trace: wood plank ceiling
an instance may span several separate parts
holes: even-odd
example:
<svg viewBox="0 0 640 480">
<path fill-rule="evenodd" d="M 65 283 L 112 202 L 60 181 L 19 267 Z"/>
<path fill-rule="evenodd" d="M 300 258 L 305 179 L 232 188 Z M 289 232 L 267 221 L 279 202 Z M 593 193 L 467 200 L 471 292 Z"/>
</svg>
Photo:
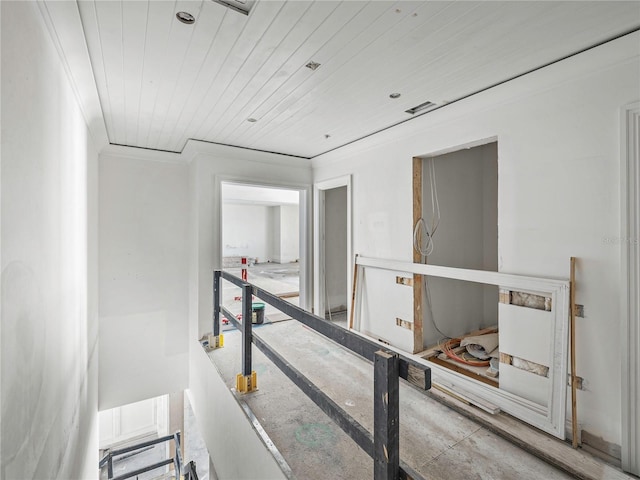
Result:
<svg viewBox="0 0 640 480">
<path fill-rule="evenodd" d="M 415 116 L 404 111 L 429 100 L 440 106 L 640 27 L 640 3 L 636 1 L 499 2 L 407 1 L 258 0 L 248 17 L 210 0 L 78 1 L 79 8 L 110 143 L 180 152 L 189 138 L 310 158 Z M 180 11 L 190 12 L 197 20 L 191 25 L 182 24 L 174 15 Z M 311 61 L 321 64 L 315 71 L 304 66 Z M 390 93 L 401 93 L 399 99 L 390 99 Z"/>
</svg>

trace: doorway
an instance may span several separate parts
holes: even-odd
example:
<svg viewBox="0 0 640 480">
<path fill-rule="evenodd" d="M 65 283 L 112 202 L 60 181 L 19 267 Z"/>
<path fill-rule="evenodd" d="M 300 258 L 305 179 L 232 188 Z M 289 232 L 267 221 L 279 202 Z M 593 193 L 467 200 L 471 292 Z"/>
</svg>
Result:
<svg viewBox="0 0 640 480">
<path fill-rule="evenodd" d="M 347 327 L 351 307 L 349 303 L 350 286 L 349 281 L 352 267 L 351 240 L 351 190 L 350 175 L 328 181 L 317 183 L 314 189 L 315 198 L 314 261 L 314 313 L 343 327 Z"/>
<path fill-rule="evenodd" d="M 305 250 L 302 241 L 301 228 L 305 223 L 301 216 L 304 210 L 301 206 L 302 192 L 294 189 L 227 182 L 221 182 L 221 227 L 222 267 L 227 271 L 239 277 L 246 273 L 247 281 L 293 304 L 304 307 L 304 302 L 301 303 L 302 269 L 301 253 Z M 223 304 L 232 311 L 239 306 L 239 288 L 228 285 L 223 290 Z M 265 318 L 272 322 L 289 318 L 268 304 L 264 310 Z"/>
</svg>

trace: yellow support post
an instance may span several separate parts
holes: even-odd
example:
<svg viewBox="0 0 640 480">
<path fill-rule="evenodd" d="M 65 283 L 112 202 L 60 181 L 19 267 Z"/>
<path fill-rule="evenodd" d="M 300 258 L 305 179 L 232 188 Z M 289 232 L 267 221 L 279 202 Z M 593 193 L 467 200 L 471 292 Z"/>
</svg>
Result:
<svg viewBox="0 0 640 480">
<path fill-rule="evenodd" d="M 245 376 L 240 373 L 236 375 L 236 390 L 241 393 L 249 393 L 254 391 L 258 389 L 257 379 L 257 375 L 255 371 L 252 371 L 250 375 Z"/>
<path fill-rule="evenodd" d="M 215 349 L 224 347 L 224 335 L 220 334 L 217 336 L 210 334 L 208 338 L 209 346 L 210 349 Z"/>
</svg>

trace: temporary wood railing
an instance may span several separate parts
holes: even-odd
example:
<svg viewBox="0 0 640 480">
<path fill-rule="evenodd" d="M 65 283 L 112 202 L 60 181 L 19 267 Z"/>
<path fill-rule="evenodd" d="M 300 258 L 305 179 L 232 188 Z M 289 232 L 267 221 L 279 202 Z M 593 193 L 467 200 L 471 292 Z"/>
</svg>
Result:
<svg viewBox="0 0 640 480">
<path fill-rule="evenodd" d="M 257 388 L 257 376 L 252 370 L 251 343 L 256 346 L 363 450 L 374 460 L 374 480 L 418 479 L 424 478 L 399 458 L 399 378 L 403 379 L 423 390 L 431 388 L 431 371 L 429 367 L 395 352 L 385 350 L 384 345 L 335 325 L 225 271 L 215 270 L 213 280 L 214 305 L 212 347 L 218 347 L 224 344 L 220 329 L 221 314 L 242 332 L 242 371 L 237 377 L 237 386 L 240 391 L 249 392 Z M 262 339 L 260 335 L 252 330 L 252 295 L 273 306 L 282 312 L 351 351 L 374 363 L 374 431 L 373 435 Z M 220 303 L 221 279 L 228 281 L 242 289 L 242 316 L 240 321 Z"/>
</svg>

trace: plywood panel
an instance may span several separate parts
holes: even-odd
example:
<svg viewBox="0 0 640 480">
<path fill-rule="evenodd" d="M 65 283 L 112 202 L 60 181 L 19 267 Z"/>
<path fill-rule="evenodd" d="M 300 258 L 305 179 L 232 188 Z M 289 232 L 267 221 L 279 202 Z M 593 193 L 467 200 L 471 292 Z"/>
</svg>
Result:
<svg viewBox="0 0 640 480">
<path fill-rule="evenodd" d="M 546 366 L 551 366 L 551 349 L 553 340 L 553 313 L 535 309 L 505 304 L 499 304 L 499 344 L 500 352 L 508 354 Z"/>
</svg>

